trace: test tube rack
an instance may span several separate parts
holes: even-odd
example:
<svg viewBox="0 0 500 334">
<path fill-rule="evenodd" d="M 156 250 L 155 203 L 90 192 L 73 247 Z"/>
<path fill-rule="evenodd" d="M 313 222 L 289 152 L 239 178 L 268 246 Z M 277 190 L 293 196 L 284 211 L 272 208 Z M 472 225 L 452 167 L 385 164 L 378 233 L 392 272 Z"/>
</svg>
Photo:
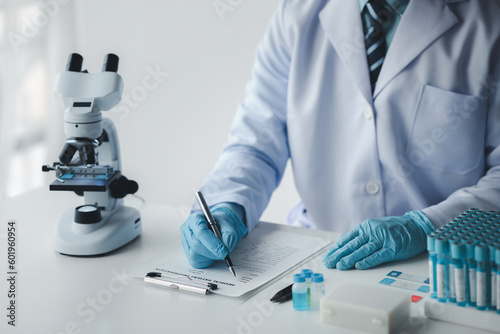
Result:
<svg viewBox="0 0 500 334">
<path fill-rule="evenodd" d="M 431 298 L 427 298 L 425 305 L 425 313 L 428 318 L 445 321 L 491 331 L 498 331 L 500 327 L 500 212 L 494 211 L 484 211 L 474 208 L 466 211 L 427 237 L 427 246 L 429 253 L 429 271 L 431 290 Z"/>
</svg>

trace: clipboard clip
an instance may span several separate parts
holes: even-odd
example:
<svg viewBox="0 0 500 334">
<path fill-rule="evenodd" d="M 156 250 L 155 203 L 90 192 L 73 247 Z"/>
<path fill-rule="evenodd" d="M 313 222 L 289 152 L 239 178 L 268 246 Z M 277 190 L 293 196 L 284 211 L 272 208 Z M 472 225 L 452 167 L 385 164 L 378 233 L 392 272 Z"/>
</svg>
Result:
<svg viewBox="0 0 500 334">
<path fill-rule="evenodd" d="M 192 279 L 187 276 L 174 276 L 164 275 L 159 272 L 148 272 L 144 278 L 144 282 L 179 290 L 192 292 L 194 293 L 206 295 L 211 291 L 217 289 L 217 284 L 196 281 Z M 187 280 L 189 282 L 179 282 Z"/>
</svg>

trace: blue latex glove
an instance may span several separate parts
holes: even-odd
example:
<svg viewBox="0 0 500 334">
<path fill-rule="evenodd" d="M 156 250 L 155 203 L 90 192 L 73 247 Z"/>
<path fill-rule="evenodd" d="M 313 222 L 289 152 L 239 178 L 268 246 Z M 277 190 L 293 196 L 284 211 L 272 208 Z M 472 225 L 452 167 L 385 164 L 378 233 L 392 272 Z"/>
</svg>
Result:
<svg viewBox="0 0 500 334">
<path fill-rule="evenodd" d="M 236 246 L 239 241 L 249 232 L 243 222 L 244 214 L 244 210 L 242 206 L 234 203 L 221 203 L 210 208 L 212 215 L 219 226 L 223 242 L 223 244 L 210 229 L 204 215 L 200 213 L 194 213 L 190 215 L 181 227 L 182 240 L 182 244 L 189 263 L 193 268 L 205 268 L 209 266 L 216 260 L 223 260 Z"/>
<path fill-rule="evenodd" d="M 426 235 L 430 234 L 435 228 L 422 211 L 411 211 L 402 216 L 388 217 L 366 220 L 350 231 L 342 235 L 338 240 L 335 246 L 330 249 L 323 257 L 323 263 L 328 269 L 336 268 L 340 270 L 346 270 L 354 267 L 358 269 L 366 269 L 390 261 L 407 259 L 417 255 L 426 250 Z"/>
</svg>

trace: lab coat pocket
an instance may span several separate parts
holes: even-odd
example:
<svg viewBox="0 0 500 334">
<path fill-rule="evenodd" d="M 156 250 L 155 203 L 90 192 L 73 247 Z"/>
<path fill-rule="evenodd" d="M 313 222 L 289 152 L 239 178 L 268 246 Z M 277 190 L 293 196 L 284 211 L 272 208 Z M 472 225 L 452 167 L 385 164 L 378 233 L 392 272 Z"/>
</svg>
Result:
<svg viewBox="0 0 500 334">
<path fill-rule="evenodd" d="M 484 100 L 474 96 L 461 94 L 426 85 L 422 89 L 415 113 L 406 152 L 409 160 L 414 166 L 427 168 L 445 172 L 464 174 L 470 172 L 479 166 L 484 154 L 484 144 L 486 121 L 486 104 Z"/>
</svg>

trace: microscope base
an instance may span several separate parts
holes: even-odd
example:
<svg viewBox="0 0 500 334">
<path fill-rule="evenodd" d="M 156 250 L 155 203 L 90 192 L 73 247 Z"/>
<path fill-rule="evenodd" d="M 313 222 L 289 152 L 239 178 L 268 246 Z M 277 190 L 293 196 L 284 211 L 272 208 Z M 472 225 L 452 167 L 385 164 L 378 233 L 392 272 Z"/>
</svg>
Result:
<svg viewBox="0 0 500 334">
<path fill-rule="evenodd" d="M 62 254 L 77 256 L 84 256 L 99 255 L 108 253 L 128 243 L 140 235 L 142 228 L 139 211 L 133 208 L 121 205 L 110 213 L 102 212 L 103 216 L 101 222 L 93 224 L 79 224 L 74 222 L 74 208 L 70 208 L 64 211 L 57 222 L 55 241 L 54 246 L 56 250 Z"/>
</svg>

